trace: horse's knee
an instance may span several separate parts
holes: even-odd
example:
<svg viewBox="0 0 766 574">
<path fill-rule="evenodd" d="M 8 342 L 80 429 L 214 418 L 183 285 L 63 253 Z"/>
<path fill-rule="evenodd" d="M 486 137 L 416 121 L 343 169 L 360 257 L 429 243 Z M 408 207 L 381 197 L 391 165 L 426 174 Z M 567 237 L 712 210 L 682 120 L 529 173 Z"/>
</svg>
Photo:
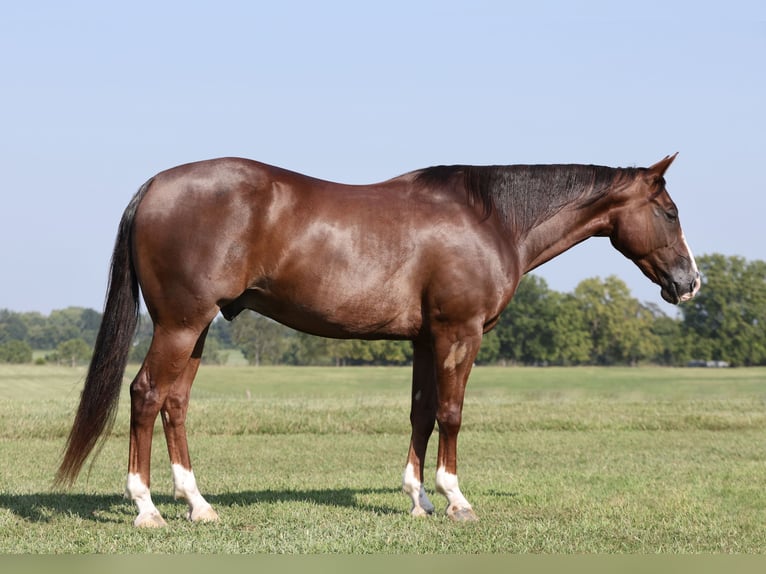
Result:
<svg viewBox="0 0 766 574">
<path fill-rule="evenodd" d="M 462 421 L 462 408 L 457 405 L 448 405 L 450 406 L 440 407 L 437 412 L 436 417 L 440 430 L 449 433 L 457 433 L 460 429 Z"/>
</svg>

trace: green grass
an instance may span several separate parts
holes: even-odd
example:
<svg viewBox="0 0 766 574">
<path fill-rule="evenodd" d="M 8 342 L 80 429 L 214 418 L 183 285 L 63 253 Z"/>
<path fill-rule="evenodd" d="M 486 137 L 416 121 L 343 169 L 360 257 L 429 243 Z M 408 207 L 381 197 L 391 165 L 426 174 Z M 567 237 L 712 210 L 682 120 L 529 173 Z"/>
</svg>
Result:
<svg viewBox="0 0 766 574">
<path fill-rule="evenodd" d="M 397 368 L 203 367 L 195 384 L 189 416 L 190 445 L 200 487 L 222 517 L 216 525 L 193 525 L 184 521 L 185 504 L 172 500 L 164 438 L 158 425 L 153 456 L 153 496 L 170 527 L 159 532 L 133 529 L 134 506 L 121 497 L 127 462 L 127 383 L 114 432 L 91 470 L 69 493 L 49 489 L 85 372 L 48 366 L 1 366 L 0 371 L 0 553 L 762 553 L 766 545 L 766 369 L 564 368 L 476 368 L 469 383 L 460 442 L 460 485 L 481 518 L 476 524 L 453 524 L 441 514 L 417 521 L 408 517 L 409 503 L 399 490 L 409 436 L 409 369 Z M 427 486 L 432 493 L 436 435 L 429 451 Z M 441 511 L 445 501 L 432 495 Z"/>
</svg>

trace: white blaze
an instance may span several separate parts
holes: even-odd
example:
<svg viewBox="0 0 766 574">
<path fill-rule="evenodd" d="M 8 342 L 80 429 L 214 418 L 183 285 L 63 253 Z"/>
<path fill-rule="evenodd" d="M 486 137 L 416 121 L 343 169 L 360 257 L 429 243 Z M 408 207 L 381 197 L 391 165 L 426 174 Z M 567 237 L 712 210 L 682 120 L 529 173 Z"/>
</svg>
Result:
<svg viewBox="0 0 766 574">
<path fill-rule="evenodd" d="M 683 295 L 680 299 L 681 301 L 685 301 L 689 300 L 694 297 L 699 290 L 701 285 L 701 279 L 700 281 L 699 271 L 697 266 L 696 261 L 690 248 L 682 231 L 681 237 L 683 244 L 687 251 L 691 260 L 692 267 L 692 271 L 696 274 L 696 279 L 693 288 L 691 292 Z"/>
</svg>

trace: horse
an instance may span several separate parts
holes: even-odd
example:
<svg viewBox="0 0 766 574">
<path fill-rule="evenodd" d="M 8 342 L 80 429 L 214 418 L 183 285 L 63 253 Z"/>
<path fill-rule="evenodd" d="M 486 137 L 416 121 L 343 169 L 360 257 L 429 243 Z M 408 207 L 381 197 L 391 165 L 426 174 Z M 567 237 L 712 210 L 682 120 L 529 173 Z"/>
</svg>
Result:
<svg viewBox="0 0 766 574">
<path fill-rule="evenodd" d="M 413 171 L 375 185 L 343 185 L 242 158 L 222 158 L 180 165 L 155 175 L 138 189 L 120 220 L 112 258 L 102 324 L 54 484 L 71 487 L 93 449 L 102 445 L 114 422 L 126 362 L 137 324 L 141 294 L 153 323 L 153 338 L 145 358 L 130 386 L 129 457 L 126 494 L 137 506 L 136 527 L 166 526 L 150 495 L 150 455 L 154 423 L 160 414 L 168 449 L 175 497 L 186 500 L 190 521 L 216 521 L 219 515 L 200 493 L 189 455 L 185 425 L 191 387 L 198 369 L 209 325 L 219 312 L 229 321 L 248 308 L 295 329 L 323 337 L 408 340 L 412 342 L 411 438 L 401 485 L 415 517 L 433 514 L 434 508 L 424 486 L 424 459 L 432 431 L 439 428 L 435 489 L 447 499 L 446 515 L 459 522 L 478 517 L 460 489 L 457 474 L 457 444 L 466 384 L 484 334 L 494 327 L 523 275 L 587 238 L 604 235 L 656 285 L 665 300 L 675 305 L 694 296 L 700 287 L 700 274 L 679 223 L 678 210 L 667 192 L 664 175 L 677 153 L 646 168 L 615 168 L 580 164 L 488 166 L 444 165 Z"/>
</svg>

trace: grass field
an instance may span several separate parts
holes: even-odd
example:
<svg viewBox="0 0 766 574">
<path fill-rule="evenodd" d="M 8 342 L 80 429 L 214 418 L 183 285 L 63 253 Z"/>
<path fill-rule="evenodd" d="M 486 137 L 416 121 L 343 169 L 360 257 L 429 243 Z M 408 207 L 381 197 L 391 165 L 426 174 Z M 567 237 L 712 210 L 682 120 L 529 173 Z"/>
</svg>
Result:
<svg viewBox="0 0 766 574">
<path fill-rule="evenodd" d="M 87 477 L 85 472 L 71 492 L 57 492 L 50 487 L 85 372 L 48 366 L 0 366 L 0 553 L 672 553 L 764 553 L 766 543 L 766 369 L 564 368 L 476 368 L 469 383 L 459 450 L 461 487 L 481 518 L 476 524 L 453 524 L 441 514 L 419 521 L 408 517 L 409 503 L 399 489 L 409 436 L 409 369 L 401 368 L 202 367 L 194 387 L 189 417 L 190 445 L 200 488 L 221 515 L 220 523 L 195 525 L 184 521 L 185 504 L 173 500 L 164 439 L 158 426 L 153 457 L 153 496 L 170 527 L 156 532 L 132 528 L 134 506 L 122 498 L 127 460 L 127 383 L 116 428 Z M 436 435 L 430 447 L 427 486 L 432 494 Z M 441 511 L 445 501 L 435 494 L 431 496 Z"/>
</svg>

